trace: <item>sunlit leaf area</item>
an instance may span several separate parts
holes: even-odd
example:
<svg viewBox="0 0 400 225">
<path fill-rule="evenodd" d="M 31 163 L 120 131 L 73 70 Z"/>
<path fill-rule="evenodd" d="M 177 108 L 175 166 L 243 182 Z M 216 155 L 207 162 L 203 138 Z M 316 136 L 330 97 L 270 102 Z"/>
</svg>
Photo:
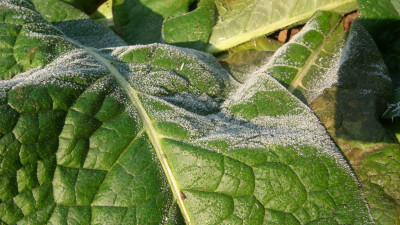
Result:
<svg viewBox="0 0 400 225">
<path fill-rule="evenodd" d="M 108 225 L 133 224 L 243 225 L 274 224 L 282 225 L 313 224 L 400 225 L 400 0 L 0 0 L 0 224 Z"/>
</svg>

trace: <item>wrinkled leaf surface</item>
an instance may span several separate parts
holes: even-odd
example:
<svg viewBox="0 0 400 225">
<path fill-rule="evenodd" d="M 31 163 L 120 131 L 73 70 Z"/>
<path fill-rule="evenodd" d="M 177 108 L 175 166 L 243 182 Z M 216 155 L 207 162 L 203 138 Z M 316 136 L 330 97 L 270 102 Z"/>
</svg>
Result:
<svg viewBox="0 0 400 225">
<path fill-rule="evenodd" d="M 0 188 L 0 221 L 7 224 L 61 224 L 65 223 L 92 224 L 142 224 L 179 223 L 183 219 L 190 224 L 244 224 L 303 224 L 307 223 L 372 224 L 370 214 L 351 169 L 309 108 L 292 95 L 274 79 L 261 73 L 256 74 L 243 85 L 236 84 L 210 54 L 165 45 L 129 46 L 101 49 L 91 48 L 69 38 L 42 18 L 28 1 L 5 0 L 0 3 L 2 21 L 0 30 L 5 31 L 21 28 L 26 30 L 22 35 L 25 41 L 36 42 L 45 46 L 55 40 L 63 51 L 43 56 L 40 67 L 20 73 L 10 80 L 0 81 Z M 58 49 L 48 47 L 49 54 Z"/>
<path fill-rule="evenodd" d="M 265 69 L 267 74 L 269 74 L 279 81 L 300 99 L 309 104 L 333 138 L 348 158 L 362 183 L 376 222 L 384 224 L 391 220 L 395 225 L 398 220 L 399 208 L 397 204 L 398 195 L 387 189 L 396 189 L 399 178 L 398 161 L 387 158 L 391 154 L 399 154 L 400 150 L 397 142 L 387 131 L 379 120 L 391 91 L 391 82 L 388 71 L 372 39 L 360 21 L 354 21 L 349 32 L 344 31 L 342 18 L 338 14 L 326 12 L 318 12 L 292 40 L 277 51 Z M 386 198 L 381 201 L 379 193 L 385 193 Z M 384 168 L 388 165 L 394 165 L 389 168 Z M 378 160 L 381 164 L 375 165 Z"/>
</svg>

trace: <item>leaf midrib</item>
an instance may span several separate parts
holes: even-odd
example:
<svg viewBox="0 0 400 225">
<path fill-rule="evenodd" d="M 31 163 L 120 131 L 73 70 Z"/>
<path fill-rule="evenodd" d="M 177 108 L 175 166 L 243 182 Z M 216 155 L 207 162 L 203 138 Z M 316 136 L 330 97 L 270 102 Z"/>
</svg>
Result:
<svg viewBox="0 0 400 225">
<path fill-rule="evenodd" d="M 314 63 L 318 58 L 319 55 L 329 41 L 334 32 L 338 29 L 339 25 L 342 24 L 343 18 L 340 18 L 332 27 L 326 35 L 324 35 L 324 38 L 321 44 L 317 48 L 316 50 L 311 53 L 311 55 L 306 62 L 304 67 L 299 68 L 299 71 L 296 76 L 290 84 L 291 85 L 287 88 L 289 92 L 293 93 L 296 89 L 297 87 L 301 85 L 303 79 L 307 74 L 309 70 Z M 298 43 L 293 43 L 296 44 Z"/>
<path fill-rule="evenodd" d="M 301 14 L 297 16 L 283 19 L 254 30 L 248 32 L 242 33 L 236 36 L 229 38 L 224 41 L 213 43 L 210 42 L 208 46 L 206 47 L 205 51 L 213 54 L 233 47 L 241 43 L 247 42 L 254 38 L 259 37 L 263 35 L 269 34 L 274 31 L 291 25 L 310 17 L 318 10 L 324 10 L 329 11 L 342 6 L 350 4 L 356 1 L 352 0 L 346 0 L 339 3 L 334 3 L 317 8 L 312 11 L 305 13 Z M 213 36 L 211 33 L 211 37 Z"/>
<path fill-rule="evenodd" d="M 167 161 L 162 149 L 160 141 L 162 139 L 162 135 L 158 134 L 153 125 L 139 97 L 140 93 L 130 86 L 128 82 L 125 78 L 109 61 L 94 50 L 90 48 L 77 44 L 84 49 L 102 64 L 109 70 L 111 75 L 116 79 L 119 84 L 128 96 L 131 102 L 139 113 L 139 115 L 143 122 L 144 130 L 147 134 L 156 152 L 156 154 L 161 164 L 173 193 L 175 199 L 176 199 L 179 206 L 187 224 L 191 224 L 190 220 L 189 215 L 184 205 L 177 182 Z"/>
</svg>

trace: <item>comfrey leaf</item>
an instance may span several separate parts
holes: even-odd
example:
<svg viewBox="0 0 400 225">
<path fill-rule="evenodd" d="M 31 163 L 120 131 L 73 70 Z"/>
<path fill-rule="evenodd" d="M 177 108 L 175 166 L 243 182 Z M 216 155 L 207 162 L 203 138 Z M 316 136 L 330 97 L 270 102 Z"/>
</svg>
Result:
<svg viewBox="0 0 400 225">
<path fill-rule="evenodd" d="M 229 50 L 226 54 L 223 54 L 217 58 L 223 66 L 227 69 L 236 80 L 242 83 L 252 75 L 256 71 L 267 63 L 277 49 L 278 49 L 284 44 L 276 40 L 269 38 L 261 37 L 245 43 Z"/>
<path fill-rule="evenodd" d="M 161 0 L 150 1 L 142 0 L 114 0 L 112 5 L 113 15 L 113 19 L 115 24 L 115 28 L 118 34 L 129 44 L 144 44 L 157 43 L 161 42 L 161 30 L 164 19 L 180 16 L 188 12 L 189 8 L 190 0 L 167 0 L 169 1 Z"/>
<path fill-rule="evenodd" d="M 237 1 L 217 0 L 216 3 L 219 15 L 219 19 L 212 32 L 209 42 L 210 46 L 206 50 L 213 53 L 228 49 L 242 43 L 263 35 L 272 33 L 277 30 L 293 25 L 304 22 L 310 18 L 318 10 L 329 10 L 342 13 L 350 12 L 356 9 L 357 5 L 355 0 L 301 0 L 303 1 L 293 0 L 284 1 L 278 0 L 245 0 Z"/>
<path fill-rule="evenodd" d="M 1 30 L 0 28 L 1 45 L 2 47 L 0 58 L 0 80 L 12 78 L 14 75 L 39 66 L 43 66 L 55 59 L 58 56 L 66 51 L 75 48 L 72 44 L 60 37 L 61 31 L 52 26 L 45 21 L 38 12 L 34 11 L 33 3 L 25 1 L 21 2 L 20 6 L 17 11 L 8 2 L 1 2 L 4 6 L 0 11 Z"/>
<path fill-rule="evenodd" d="M 80 43 L 90 47 L 101 48 L 122 46 L 127 44 L 112 31 L 91 19 L 83 12 L 67 4 L 60 0 L 33 0 L 34 5 L 36 10 L 41 13 L 46 20 L 54 25 L 70 38 L 79 41 Z"/>
<path fill-rule="evenodd" d="M 399 64 L 400 56 L 400 5 L 399 1 L 387 0 L 359 0 L 357 1 L 360 6 L 360 16 L 361 20 L 373 37 L 377 45 L 390 72 L 390 75 L 393 82 L 393 92 L 391 100 L 383 117 L 392 120 L 400 118 L 400 68 Z"/>
<path fill-rule="evenodd" d="M 171 44 L 178 46 L 192 48 L 198 50 L 203 50 L 208 42 L 211 32 L 213 26 L 215 21 L 215 17 L 216 12 L 214 2 L 211 0 L 200 0 L 198 4 L 196 9 L 192 11 L 179 16 L 166 19 L 163 23 L 162 28 L 162 35 L 163 39 L 166 43 Z"/>
<path fill-rule="evenodd" d="M 264 69 L 266 73 L 279 81 L 299 98 L 309 105 L 325 126 L 332 137 L 349 159 L 363 185 L 362 187 L 368 194 L 366 195 L 376 222 L 383 224 L 394 224 L 398 222 L 399 207 L 396 202 L 399 198 L 397 191 L 400 181 L 400 173 L 398 160 L 391 156 L 400 154 L 400 149 L 397 142 L 386 130 L 379 120 L 391 91 L 391 82 L 388 71 L 374 42 L 360 21 L 354 21 L 349 32 L 344 31 L 342 18 L 337 13 L 319 12 L 308 22 L 301 32 L 294 37 L 291 41 L 278 50 Z M 385 193 L 385 198 L 381 200 L 379 193 Z"/>
<path fill-rule="evenodd" d="M 351 169 L 309 108 L 294 97 L 274 79 L 259 72 L 243 85 L 236 84 L 211 55 L 196 51 L 158 44 L 146 46 L 128 46 L 100 49 L 91 48 L 67 37 L 63 33 L 43 30 L 39 33 L 33 31 L 23 34 L 26 41 L 40 39 L 45 44 L 49 38 L 57 38 L 66 50 L 39 67 L 17 75 L 12 79 L 0 82 L 0 191 L 0 221 L 7 224 L 60 224 L 67 223 L 90 224 L 174 224 L 184 221 L 188 224 L 304 224 L 308 223 L 373 224 L 372 218 Z M 9 17 L 1 23 L 1 30 L 6 30 L 12 25 L 24 27 L 39 16 L 27 1 L 5 0 L 0 3 L 1 12 Z M 54 27 L 42 19 L 30 26 Z"/>
<path fill-rule="evenodd" d="M 377 151 L 367 155 L 366 156 L 364 161 L 361 165 L 357 166 L 357 175 L 362 184 L 362 188 L 368 201 L 374 219 L 377 224 L 396 224 L 400 222 L 400 205 L 399 201 L 400 197 L 400 157 L 400 152 L 398 144 L 392 144 L 382 148 Z"/>
</svg>

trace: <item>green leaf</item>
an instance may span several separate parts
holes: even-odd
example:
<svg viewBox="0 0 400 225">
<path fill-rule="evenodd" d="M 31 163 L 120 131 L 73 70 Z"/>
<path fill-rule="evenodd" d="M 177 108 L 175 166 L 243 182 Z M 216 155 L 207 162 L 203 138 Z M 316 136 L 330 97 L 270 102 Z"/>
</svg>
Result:
<svg viewBox="0 0 400 225">
<path fill-rule="evenodd" d="M 108 0 L 101 5 L 100 5 L 96 12 L 91 15 L 91 18 L 97 22 L 104 25 L 105 26 L 111 28 L 109 29 L 114 29 L 114 24 L 112 10 L 112 0 Z"/>
<path fill-rule="evenodd" d="M 365 161 L 357 169 L 359 178 L 363 185 L 363 189 L 371 209 L 372 214 L 377 224 L 398 224 L 400 220 L 400 151 L 398 145 L 391 145 L 371 154 L 367 155 Z"/>
<path fill-rule="evenodd" d="M 372 183 L 367 181 L 363 182 L 362 181 L 363 191 L 365 195 L 368 200 L 368 203 L 371 209 L 372 214 L 375 220 L 376 224 L 380 224 L 384 225 L 385 224 L 389 225 L 394 224 L 398 224 L 400 219 L 399 217 L 400 207 L 400 203 L 391 197 L 386 194 L 380 185 Z"/>
<path fill-rule="evenodd" d="M 277 49 L 284 44 L 276 40 L 270 38 L 266 38 L 262 37 L 245 43 L 229 50 L 226 54 L 221 55 L 218 59 L 223 66 L 230 72 L 235 79 L 241 83 L 248 79 L 251 74 L 258 70 L 267 63 Z"/>
<path fill-rule="evenodd" d="M 400 65 L 399 67 L 400 53 L 400 5 L 398 1 L 386 0 L 359 0 L 357 1 L 360 6 L 360 17 L 363 23 L 371 34 L 377 45 L 390 72 L 393 83 L 393 93 L 390 105 L 385 113 L 384 118 L 395 119 L 400 118 Z"/>
<path fill-rule="evenodd" d="M 118 34 L 129 44 L 145 44 L 161 42 L 161 32 L 163 21 L 168 18 L 182 15 L 188 12 L 189 8 L 190 0 L 171 0 L 167 1 L 163 0 L 148 1 L 142 0 L 113 0 L 113 5 L 112 5 L 115 28 Z"/>
<path fill-rule="evenodd" d="M 268 51 L 275 51 L 280 48 L 283 44 L 281 42 L 271 38 L 262 37 L 260 38 L 254 39 L 250 41 L 233 48 L 228 51 L 231 53 L 233 53 L 246 50 Z"/>
<path fill-rule="evenodd" d="M 90 14 L 96 11 L 96 10 L 105 0 L 61 0 L 71 5 L 76 8 L 85 12 L 86 13 Z"/>
<path fill-rule="evenodd" d="M 350 167 L 309 108 L 294 97 L 274 79 L 259 72 L 243 85 L 235 83 L 211 55 L 193 50 L 158 44 L 143 46 L 128 46 L 100 49 L 88 47 L 61 34 L 46 33 L 51 31 L 46 30 L 39 34 L 33 31 L 25 35 L 26 40 L 35 40 L 39 35 L 45 44 L 55 36 L 72 47 L 43 67 L 20 74 L 12 79 L 0 82 L 0 219 L 2 223 L 37 224 L 148 224 L 177 223 L 181 220 L 179 210 L 187 224 L 269 224 L 304 224 L 309 223 L 374 224 Z M 7 30 L 17 17 L 18 25 L 25 26 L 38 16 L 26 1 L 6 0 L 0 3 L 2 15 L 23 15 L 5 20 L 0 29 Z M 39 27 L 53 27 L 42 19 L 30 26 Z"/>
<path fill-rule="evenodd" d="M 22 72 L 38 67 L 46 65 L 60 55 L 67 51 L 76 48 L 69 42 L 61 38 L 60 39 L 61 31 L 48 24 L 38 12 L 32 10 L 35 8 L 31 2 L 22 1 L 19 11 L 12 10 L 8 4 L 4 6 L 0 11 L 0 21 L 1 25 L 0 30 L 1 45 L 0 64 L 0 80 L 9 79 Z M 23 15 L 27 17 L 26 19 L 22 18 L 18 15 Z M 29 35 L 34 32 L 36 36 Z"/>
<path fill-rule="evenodd" d="M 219 19 L 213 30 L 209 41 L 210 45 L 206 50 L 213 53 L 228 49 L 257 37 L 272 33 L 277 30 L 293 25 L 302 23 L 306 21 L 318 10 L 329 10 L 342 13 L 350 12 L 356 9 L 356 4 L 355 0 L 304 0 L 300 1 L 296 0 L 283 1 L 279 0 L 263 0 L 257 1 L 253 0 L 237 1 L 217 0 L 216 3 L 219 15 Z"/>
<path fill-rule="evenodd" d="M 32 0 L 32 4 L 33 3 L 35 8 L 47 21 L 52 23 L 56 22 L 74 20 L 87 19 L 88 17 L 86 14 L 70 5 L 60 0 L 51 0 L 47 1 L 41 0 Z"/>
<path fill-rule="evenodd" d="M 33 0 L 36 10 L 41 13 L 46 20 L 53 23 L 54 25 L 70 38 L 74 39 L 87 46 L 98 48 L 113 47 L 125 45 L 127 44 L 113 32 L 109 29 L 92 20 L 83 12 L 59 0 Z"/>
<path fill-rule="evenodd" d="M 341 54 L 347 35 L 343 27 L 343 18 L 337 13 L 319 11 L 314 16 L 305 26 L 293 39 L 278 50 L 270 62 L 270 66 L 265 71 L 276 79 L 290 91 L 305 102 L 310 103 L 317 97 L 321 95 L 325 89 L 330 87 L 337 81 L 336 72 Z"/>
<path fill-rule="evenodd" d="M 93 47 L 111 47 L 125 45 L 127 44 L 110 30 L 91 20 L 87 15 L 59 0 L 34 0 L 33 3 L 24 2 L 24 8 L 18 13 L 25 13 L 31 16 L 31 24 L 25 23 L 16 16 L 15 12 L 4 10 L 0 11 L 0 20 L 3 24 L 0 30 L 1 43 L 0 68 L 0 80 L 9 79 L 17 74 L 33 68 L 44 66 L 66 51 L 74 47 L 68 42 L 58 37 L 57 34 L 61 34 L 61 31 L 69 37 L 77 40 L 86 45 Z M 43 23 L 44 19 L 35 11 L 31 11 L 35 6 L 48 21 L 52 22 L 57 27 L 53 27 Z M 39 35 L 35 38 L 27 38 L 27 35 L 33 32 Z M 43 41 L 39 33 L 49 38 Z"/>
<path fill-rule="evenodd" d="M 177 17 L 169 18 L 164 20 L 162 28 L 162 34 L 163 38 L 166 43 L 176 45 L 176 46 L 187 47 L 199 50 L 203 50 L 205 46 L 208 42 L 211 32 L 213 26 L 215 21 L 215 6 L 213 0 L 200 0 L 196 9 L 192 11 Z"/>
<path fill-rule="evenodd" d="M 386 99 L 390 96 L 391 82 L 387 69 L 372 39 L 359 21 L 354 21 L 349 34 L 344 30 L 342 19 L 337 13 L 319 12 L 309 21 L 300 33 L 295 36 L 292 40 L 277 51 L 269 63 L 265 72 L 276 79 L 299 98 L 312 107 L 321 120 L 325 123 L 332 136 L 338 139 L 377 143 L 392 139 L 386 133 L 384 128 L 377 119 L 385 105 Z M 341 146 L 341 140 L 336 140 Z"/>
<path fill-rule="evenodd" d="M 372 33 L 374 38 L 379 38 L 379 34 L 377 32 L 381 31 L 387 28 L 395 20 L 400 19 L 399 12 L 400 7 L 399 7 L 398 3 L 396 4 L 397 1 L 393 0 L 383 0 L 379 1 L 375 0 L 356 0 L 360 7 L 359 11 L 360 13 L 360 17 L 368 30 Z M 388 38 L 387 36 L 383 38 Z"/>
<path fill-rule="evenodd" d="M 388 180 L 396 184 L 400 182 L 400 169 L 381 170 L 378 176 L 372 178 L 370 174 L 378 170 L 371 167 L 373 155 L 383 157 L 379 160 L 386 160 L 387 154 L 383 154 L 390 147 L 393 154 L 400 154 L 400 148 L 397 142 L 386 130 L 379 119 L 385 107 L 385 103 L 390 95 L 391 83 L 387 69 L 375 44 L 360 21 L 354 21 L 348 34 L 344 29 L 342 19 L 338 14 L 326 12 L 319 12 L 308 22 L 301 32 L 294 37 L 291 41 L 277 51 L 265 72 L 279 81 L 300 99 L 309 104 L 326 128 L 332 137 L 347 156 L 361 182 L 368 184 L 364 189 L 368 191 L 367 199 L 373 212 L 380 212 L 384 211 L 386 216 L 382 216 L 378 213 L 373 214 L 377 222 L 385 224 L 386 217 L 397 218 L 400 212 L 398 207 L 391 208 L 392 204 L 379 203 L 377 190 L 382 189 L 390 202 L 395 202 L 399 195 L 385 191 L 391 187 L 397 189 Z M 397 161 L 393 159 L 392 164 L 396 165 Z M 384 210 L 383 206 L 390 208 L 390 210 Z M 370 189 L 370 185 L 376 187 Z"/>
<path fill-rule="evenodd" d="M 339 72 L 339 85 L 336 91 L 331 90 L 317 102 L 315 100 L 316 114 L 324 117 L 325 121 L 329 121 L 325 106 L 331 104 L 336 108 L 336 123 L 328 129 L 332 129 L 331 135 L 334 130 L 339 144 L 345 152 L 355 169 L 361 183 L 369 185 L 366 187 L 362 186 L 362 190 L 369 189 L 367 198 L 377 224 L 395 224 L 400 222 L 398 215 L 400 214 L 398 203 L 400 195 L 390 190 L 400 184 L 400 165 L 396 158 L 391 161 L 391 155 L 400 155 L 400 147 L 397 140 L 388 131 L 379 119 L 382 114 L 391 90 L 391 86 L 387 84 L 389 80 L 389 75 L 379 53 L 372 40 L 368 38 L 368 34 L 359 21 L 355 21 L 352 26 L 348 42 L 349 47 L 345 49 L 348 53 L 348 60 L 342 62 Z M 376 169 L 381 162 L 383 169 L 379 170 L 379 175 L 375 176 Z M 370 46 L 370 50 L 366 50 L 364 46 Z M 332 94 L 336 92 L 336 97 L 332 99 Z M 353 51 L 359 48 L 363 51 Z"/>
</svg>

